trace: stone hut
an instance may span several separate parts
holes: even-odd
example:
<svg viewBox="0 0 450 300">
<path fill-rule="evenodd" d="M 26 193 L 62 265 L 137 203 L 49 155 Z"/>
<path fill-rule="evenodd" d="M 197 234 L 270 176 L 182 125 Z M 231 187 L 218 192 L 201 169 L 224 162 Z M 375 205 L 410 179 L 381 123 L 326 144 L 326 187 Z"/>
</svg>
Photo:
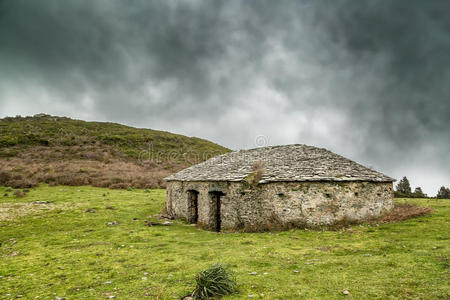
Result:
<svg viewBox="0 0 450 300">
<path fill-rule="evenodd" d="M 177 219 L 183 219 L 190 223 L 197 223 L 199 227 L 215 231 L 259 231 L 297 227 L 312 227 L 337 224 L 344 222 L 356 222 L 380 216 L 393 208 L 393 179 L 385 175 L 324 149 L 303 145 L 284 145 L 236 151 L 221 155 L 185 169 L 166 178 L 167 184 L 167 213 Z"/>
</svg>

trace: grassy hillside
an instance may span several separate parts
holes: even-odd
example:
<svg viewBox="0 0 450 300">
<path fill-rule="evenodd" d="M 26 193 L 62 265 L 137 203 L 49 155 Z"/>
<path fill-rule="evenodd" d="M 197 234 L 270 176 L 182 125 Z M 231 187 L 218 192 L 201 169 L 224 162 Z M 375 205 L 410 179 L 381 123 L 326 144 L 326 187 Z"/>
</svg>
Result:
<svg viewBox="0 0 450 300">
<path fill-rule="evenodd" d="M 87 122 L 68 118 L 45 115 L 37 115 L 33 117 L 20 117 L 0 119 L 0 185 L 7 185 L 15 187 L 29 187 L 41 182 L 52 184 L 79 185 L 91 185 L 105 187 L 122 188 L 131 186 L 145 188 L 160 187 L 164 185 L 162 178 L 176 171 L 214 156 L 230 150 L 203 139 L 147 129 L 140 129 L 113 123 L 97 122 Z"/>
<path fill-rule="evenodd" d="M 434 209 L 433 214 L 396 223 L 373 225 L 359 225 L 335 231 L 315 231 L 298 229 L 282 232 L 224 234 L 204 231 L 177 221 L 170 226 L 145 226 L 149 220 L 163 222 L 153 216 L 162 210 L 165 200 L 165 190 L 112 190 L 89 187 L 41 187 L 31 190 L 24 198 L 16 198 L 4 188 L 0 187 L 0 299 L 36 299 L 54 299 L 59 296 L 69 299 L 178 299 L 193 289 L 195 274 L 217 261 L 228 264 L 235 273 L 239 292 L 223 299 L 446 299 L 450 293 L 448 279 L 450 262 L 449 231 L 450 207 L 447 200 L 423 199 L 396 199 L 397 203 L 409 203 L 428 206 Z"/>
</svg>

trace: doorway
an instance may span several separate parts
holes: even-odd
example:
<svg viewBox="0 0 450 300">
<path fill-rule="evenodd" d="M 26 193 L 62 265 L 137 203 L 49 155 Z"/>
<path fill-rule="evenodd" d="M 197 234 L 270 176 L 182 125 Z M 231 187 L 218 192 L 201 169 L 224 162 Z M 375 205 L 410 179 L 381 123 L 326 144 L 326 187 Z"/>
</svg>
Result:
<svg viewBox="0 0 450 300">
<path fill-rule="evenodd" d="M 211 202 L 213 222 L 212 226 L 216 232 L 220 232 L 221 230 L 221 202 L 221 197 L 225 194 L 221 192 L 213 191 L 215 192 L 210 192 Z"/>
<path fill-rule="evenodd" d="M 187 191 L 188 195 L 188 222 L 191 224 L 197 224 L 198 220 L 198 196 L 199 192 L 195 190 L 189 190 Z"/>
</svg>

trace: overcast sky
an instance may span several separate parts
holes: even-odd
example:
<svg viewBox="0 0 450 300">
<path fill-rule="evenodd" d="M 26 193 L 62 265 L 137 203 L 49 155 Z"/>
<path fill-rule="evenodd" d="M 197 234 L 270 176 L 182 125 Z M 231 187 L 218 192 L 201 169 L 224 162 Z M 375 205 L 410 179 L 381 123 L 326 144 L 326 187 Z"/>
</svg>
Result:
<svg viewBox="0 0 450 300">
<path fill-rule="evenodd" d="M 42 112 L 88 120 L 109 121 L 205 138 L 233 149 L 252 148 L 256 146 L 298 143 L 324 147 L 397 178 L 407 175 L 413 186 L 421 185 L 428 194 L 435 195 L 441 185 L 450 186 L 450 0 L 388 0 L 232 1 L 64 0 L 0 0 L 0 116 L 31 115 Z"/>
</svg>

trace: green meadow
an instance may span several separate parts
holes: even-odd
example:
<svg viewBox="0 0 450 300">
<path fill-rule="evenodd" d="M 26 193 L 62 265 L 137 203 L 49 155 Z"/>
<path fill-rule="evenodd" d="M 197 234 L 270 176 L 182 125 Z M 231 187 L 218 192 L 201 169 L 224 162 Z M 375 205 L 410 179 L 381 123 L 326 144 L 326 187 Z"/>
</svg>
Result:
<svg viewBox="0 0 450 300">
<path fill-rule="evenodd" d="M 282 232 L 250 233 L 217 233 L 204 231 L 176 220 L 169 226 L 147 226 L 148 221 L 164 223 L 155 216 L 164 208 L 165 190 L 113 190 L 91 187 L 41 186 L 31 190 L 20 199 L 4 187 L 0 187 L 0 299 L 179 299 L 193 290 L 195 275 L 215 262 L 226 264 L 234 271 L 238 286 L 238 292 L 223 299 L 450 299 L 450 209 L 449 200 L 423 199 L 396 199 L 400 204 L 405 202 L 432 207 L 433 214 L 396 223 L 373 225 L 358 225 L 334 231 L 293 230 Z"/>
</svg>

